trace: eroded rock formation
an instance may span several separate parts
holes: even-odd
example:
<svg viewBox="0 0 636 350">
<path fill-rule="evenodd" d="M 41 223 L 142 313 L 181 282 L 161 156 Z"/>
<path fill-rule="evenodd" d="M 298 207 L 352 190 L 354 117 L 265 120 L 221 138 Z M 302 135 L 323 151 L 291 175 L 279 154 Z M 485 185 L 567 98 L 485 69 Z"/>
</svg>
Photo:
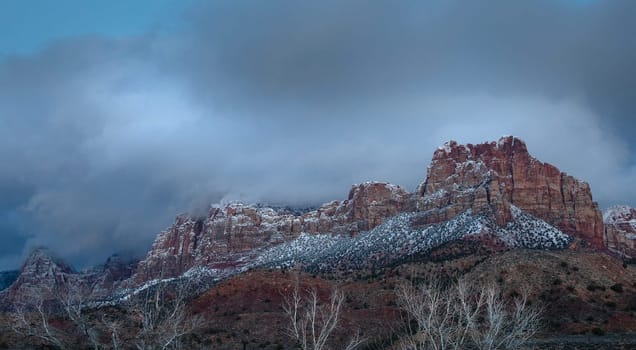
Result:
<svg viewBox="0 0 636 350">
<path fill-rule="evenodd" d="M 301 232 L 314 233 L 356 234 L 376 227 L 386 218 L 404 211 L 413 210 L 414 206 L 411 195 L 401 187 L 385 183 L 371 182 L 352 186 L 347 199 L 343 201 L 333 201 L 299 216 L 284 210 L 240 204 L 232 204 L 222 207 L 216 206 L 211 208 L 207 217 L 193 218 L 186 215 L 179 216 L 171 227 L 159 234 L 145 260 L 140 263 L 136 276 L 138 282 L 154 278 L 178 276 L 194 266 L 207 266 L 213 268 L 225 268 L 232 265 L 240 266 L 247 258 L 242 255 L 255 249 L 275 245 L 296 238 Z"/>
<path fill-rule="evenodd" d="M 624 205 L 622 206 L 616 206 L 609 208 L 603 214 L 607 244 L 607 248 L 625 258 L 632 259 L 636 258 L 636 209 Z"/>
<path fill-rule="evenodd" d="M 514 137 L 509 136 L 494 142 L 472 145 L 460 145 L 453 141 L 449 142 L 435 151 L 426 179 L 417 189 L 418 198 L 417 202 L 418 210 L 428 212 L 428 223 L 447 221 L 469 208 L 475 213 L 490 212 L 495 215 L 498 223 L 502 225 L 511 220 L 510 206 L 511 204 L 551 224 L 566 233 L 583 240 L 594 248 L 604 248 L 602 216 L 597 204 L 593 201 L 589 185 L 562 172 L 552 165 L 538 161 L 530 155 L 524 142 Z"/>
</svg>

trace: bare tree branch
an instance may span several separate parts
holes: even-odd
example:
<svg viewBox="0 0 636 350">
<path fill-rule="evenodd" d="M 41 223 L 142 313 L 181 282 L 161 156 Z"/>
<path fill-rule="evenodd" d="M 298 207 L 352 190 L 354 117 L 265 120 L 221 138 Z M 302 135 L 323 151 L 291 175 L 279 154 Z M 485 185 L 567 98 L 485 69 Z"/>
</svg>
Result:
<svg viewBox="0 0 636 350">
<path fill-rule="evenodd" d="M 173 284 L 159 283 L 147 289 L 142 298 L 139 299 L 130 307 L 142 325 L 136 337 L 136 346 L 138 350 L 161 349 L 177 349 L 181 347 L 181 339 L 203 325 L 203 319 L 199 316 L 194 315 L 189 311 L 186 300 L 189 285 L 185 283 Z"/>
<path fill-rule="evenodd" d="M 460 280 L 448 287 L 443 287 L 439 280 L 432 280 L 426 285 L 415 286 L 409 285 L 401 286 L 396 292 L 402 308 L 417 325 L 417 329 L 410 329 L 409 335 L 402 342 L 402 350 L 431 349 L 439 350 L 472 348 L 488 350 L 501 349 L 517 349 L 528 341 L 537 331 L 540 325 L 541 310 L 535 307 L 530 307 L 526 291 L 512 303 L 507 303 L 494 284 L 472 287 L 464 280 Z"/>
<path fill-rule="evenodd" d="M 345 298 L 344 293 L 337 288 L 333 289 L 327 304 L 321 304 L 319 295 L 316 289 L 306 290 L 301 296 L 298 280 L 296 279 L 291 294 L 284 296 L 283 309 L 289 321 L 289 325 L 287 329 L 287 334 L 293 339 L 297 341 L 299 346 L 304 350 L 329 350 L 328 343 L 339 324 L 341 316 L 342 308 Z M 359 332 L 357 332 L 347 343 L 345 350 L 352 350 L 365 342 L 360 336 Z"/>
<path fill-rule="evenodd" d="M 48 345 L 62 349 L 66 347 L 63 337 L 62 332 L 51 326 L 49 321 L 54 313 L 52 303 L 48 302 L 53 298 L 54 293 L 50 287 L 37 287 L 24 288 L 16 298 L 12 315 L 12 329 L 15 333 L 27 338 L 36 338 Z"/>
</svg>

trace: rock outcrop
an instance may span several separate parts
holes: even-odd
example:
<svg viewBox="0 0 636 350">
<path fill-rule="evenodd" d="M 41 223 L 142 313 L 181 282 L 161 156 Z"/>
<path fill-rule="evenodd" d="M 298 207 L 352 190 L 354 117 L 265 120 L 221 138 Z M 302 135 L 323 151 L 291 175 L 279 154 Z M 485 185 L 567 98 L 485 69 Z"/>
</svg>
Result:
<svg viewBox="0 0 636 350">
<path fill-rule="evenodd" d="M 510 205 L 514 205 L 524 211 L 551 224 L 564 232 L 580 239 L 595 248 L 605 248 L 604 231 L 601 213 L 592 197 L 589 185 L 562 172 L 552 165 L 538 161 L 529 154 L 525 143 L 517 138 L 509 136 L 494 142 L 472 145 L 460 145 L 453 141 L 447 143 L 435 151 L 426 179 L 417 189 L 417 209 L 427 213 L 426 223 L 444 222 L 469 209 L 476 214 L 492 213 L 500 226 L 512 220 Z"/>
<path fill-rule="evenodd" d="M 96 267 L 90 270 L 82 272 L 78 276 L 84 286 L 85 285 L 93 298 L 106 298 L 125 283 L 136 271 L 139 260 L 135 258 L 123 256 L 118 254 L 114 254 L 109 257 L 104 265 Z"/>
<path fill-rule="evenodd" d="M 21 286 L 41 285 L 52 286 L 66 283 L 70 275 L 75 273 L 74 269 L 62 260 L 44 248 L 39 248 L 32 251 L 23 264 L 20 274 L 14 285 Z"/>
<path fill-rule="evenodd" d="M 636 258 L 636 209 L 623 205 L 609 208 L 604 212 L 603 216 L 605 227 L 605 232 L 608 249 L 620 255 L 624 258 L 631 259 Z"/>
<path fill-rule="evenodd" d="M 32 251 L 25 261 L 17 277 L 11 286 L 0 293 L 0 305 L 7 305 L 13 302 L 37 297 L 47 299 L 62 298 L 69 293 L 74 293 L 78 296 L 88 299 L 92 298 L 97 299 L 108 297 L 133 275 L 137 263 L 136 259 L 124 259 L 116 255 L 110 256 L 105 265 L 79 272 L 75 270 L 69 265 L 46 249 L 39 248 Z"/>
<path fill-rule="evenodd" d="M 381 224 L 385 218 L 394 216 L 401 212 L 414 210 L 414 205 L 411 194 L 400 187 L 385 183 L 370 182 L 352 186 L 347 199 L 343 201 L 332 201 L 315 210 L 300 214 L 293 213 L 288 210 L 241 204 L 232 204 L 212 207 L 206 217 L 195 218 L 184 215 L 178 216 L 172 226 L 159 234 L 147 256 L 139 265 L 135 278 L 138 283 L 151 279 L 177 276 L 196 266 L 205 266 L 211 268 L 224 268 L 241 265 L 247 254 L 255 249 L 275 245 L 294 239 L 302 233 L 329 233 L 355 235 L 362 231 L 367 231 Z"/>
<path fill-rule="evenodd" d="M 18 277 L 12 285 L 0 293 L 1 304 L 7 306 L 16 301 L 33 299 L 34 297 L 49 298 L 55 296 L 53 291 L 64 287 L 76 281 L 75 271 L 70 266 L 60 259 L 51 254 L 47 249 L 39 248 L 32 251 L 23 264 Z"/>
</svg>

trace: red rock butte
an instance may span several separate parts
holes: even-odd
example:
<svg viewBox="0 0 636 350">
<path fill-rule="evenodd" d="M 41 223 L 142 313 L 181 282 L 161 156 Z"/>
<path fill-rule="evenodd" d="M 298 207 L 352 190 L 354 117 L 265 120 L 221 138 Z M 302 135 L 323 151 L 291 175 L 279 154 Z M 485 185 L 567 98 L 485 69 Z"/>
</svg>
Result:
<svg viewBox="0 0 636 350">
<path fill-rule="evenodd" d="M 452 140 L 435 151 L 426 179 L 417 189 L 417 209 L 421 211 L 432 211 L 429 223 L 445 221 L 468 209 L 476 213 L 493 212 L 499 225 L 511 220 L 510 204 L 515 206 L 547 222 L 566 233 L 583 240 L 593 247 L 601 249 L 605 247 L 602 215 L 596 202 L 593 201 L 590 186 L 586 183 L 564 173 L 551 164 L 541 162 L 530 155 L 524 142 L 516 137 L 506 136 L 495 142 L 472 145 L 460 145 Z"/>
</svg>

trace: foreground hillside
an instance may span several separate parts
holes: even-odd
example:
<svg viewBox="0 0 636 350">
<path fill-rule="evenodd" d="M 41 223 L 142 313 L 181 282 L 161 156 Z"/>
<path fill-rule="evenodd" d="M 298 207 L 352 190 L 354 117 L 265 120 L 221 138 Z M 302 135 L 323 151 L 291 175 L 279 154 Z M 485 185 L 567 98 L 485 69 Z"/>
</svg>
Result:
<svg viewBox="0 0 636 350">
<path fill-rule="evenodd" d="M 622 263 L 604 254 L 589 252 L 514 250 L 496 253 L 473 243 L 462 242 L 450 245 L 434 252 L 431 260 L 406 263 L 372 272 L 366 271 L 344 274 L 319 275 L 300 273 L 302 285 L 318 287 L 325 295 L 335 283 L 347 292 L 346 309 L 341 335 L 343 339 L 355 329 L 360 329 L 372 339 L 371 344 L 381 343 L 387 345 L 403 331 L 403 317 L 396 303 L 395 289 L 399 284 L 423 281 L 430 275 L 464 276 L 470 279 L 494 280 L 504 291 L 507 296 L 518 294 L 524 289 L 529 290 L 530 300 L 544 307 L 544 327 L 539 338 L 558 338 L 563 335 L 599 335 L 636 332 L 636 266 L 623 267 Z M 286 348 L 292 344 L 284 342 L 286 320 L 281 308 L 282 302 L 281 291 L 291 288 L 293 282 L 292 271 L 280 270 L 260 270 L 228 280 L 194 300 L 193 305 L 209 317 L 208 340 L 221 348 L 232 349 L 243 341 L 249 341 L 253 349 L 268 343 L 267 348 L 275 349 L 277 343 Z"/>
<path fill-rule="evenodd" d="M 537 341 L 543 345 L 578 341 L 573 335 L 602 336 L 611 340 L 606 348 L 616 348 L 618 342 L 629 342 L 631 338 L 616 338 L 616 334 L 628 335 L 636 332 L 636 265 L 623 265 L 620 261 L 605 254 L 591 251 L 553 251 L 520 249 L 499 251 L 475 241 L 458 241 L 443 246 L 412 261 L 381 269 L 330 273 L 308 273 L 293 269 L 257 269 L 228 279 L 189 300 L 188 304 L 194 314 L 204 318 L 205 322 L 183 341 L 187 348 L 242 349 L 290 349 L 294 344 L 286 332 L 289 322 L 283 310 L 284 297 L 289 294 L 297 278 L 302 288 L 316 288 L 324 299 L 334 286 L 339 286 L 346 296 L 341 323 L 334 338 L 335 348 L 353 332 L 359 330 L 367 340 L 365 347 L 369 349 L 390 349 L 405 332 L 404 314 L 400 310 L 395 292 L 398 286 L 405 283 L 419 283 L 431 276 L 464 277 L 471 281 L 486 280 L 495 282 L 509 298 L 527 290 L 530 302 L 543 308 L 543 325 Z M 92 310 L 94 319 L 103 313 L 116 315 L 130 325 L 128 336 L 132 336 L 136 323 L 126 311 L 117 307 L 108 307 Z M 25 342 L 11 332 L 8 324 L 3 324 L 1 345 L 19 346 Z"/>
</svg>

